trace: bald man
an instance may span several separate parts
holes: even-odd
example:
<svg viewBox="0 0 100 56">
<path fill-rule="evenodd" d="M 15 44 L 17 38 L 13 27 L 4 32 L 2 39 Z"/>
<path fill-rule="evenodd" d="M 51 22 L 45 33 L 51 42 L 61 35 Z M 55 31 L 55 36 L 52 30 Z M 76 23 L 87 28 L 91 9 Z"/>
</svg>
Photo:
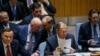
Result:
<svg viewBox="0 0 100 56">
<path fill-rule="evenodd" d="M 41 20 L 39 19 L 41 18 L 35 17 L 31 20 L 31 21 L 29 25 L 25 25 L 19 26 L 19 31 L 20 29 L 19 34 L 20 39 L 19 37 L 20 42 L 24 49 L 25 48 L 28 52 L 32 53 L 31 54 L 35 52 L 35 50 L 37 50 L 39 43 L 40 33 L 39 29 L 41 28 L 42 24 Z"/>
</svg>

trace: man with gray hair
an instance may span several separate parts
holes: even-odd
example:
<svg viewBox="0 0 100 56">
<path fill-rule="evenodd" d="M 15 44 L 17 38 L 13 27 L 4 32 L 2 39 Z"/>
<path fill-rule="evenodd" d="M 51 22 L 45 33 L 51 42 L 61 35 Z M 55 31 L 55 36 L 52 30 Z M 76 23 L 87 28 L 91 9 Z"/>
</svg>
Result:
<svg viewBox="0 0 100 56">
<path fill-rule="evenodd" d="M 55 26 L 52 21 L 53 21 L 53 17 L 51 16 L 47 16 L 47 15 L 43 17 L 42 20 L 43 29 L 42 30 L 42 37 L 41 35 L 42 41 L 41 39 L 42 42 L 46 40 L 47 37 L 48 39 L 48 37 L 53 35 L 56 34 Z"/>
<path fill-rule="evenodd" d="M 19 40 L 21 44 L 27 51 L 31 53 L 31 54 L 35 52 L 35 50 L 37 50 L 39 43 L 40 35 L 40 31 L 39 31 L 42 25 L 42 23 L 40 19 L 41 18 L 35 17 L 31 20 L 31 21 L 29 25 L 25 25 L 19 26 Z"/>
<path fill-rule="evenodd" d="M 44 52 L 46 56 L 52 56 L 55 54 L 52 52 L 57 51 L 62 53 L 60 54 L 67 53 L 73 53 L 77 51 L 80 51 L 77 45 L 73 35 L 68 33 L 68 26 L 64 23 L 63 22 L 59 22 L 58 24 L 57 22 L 56 29 L 56 34 L 48 38 L 47 37 L 46 43 L 46 47 L 45 52 Z M 71 42 L 71 47 L 65 46 L 63 45 L 67 44 L 67 45 L 69 44 L 65 42 L 67 41 L 64 40 L 69 40 L 70 38 Z M 64 51 L 66 50 L 69 49 L 69 51 L 68 52 Z"/>
</svg>

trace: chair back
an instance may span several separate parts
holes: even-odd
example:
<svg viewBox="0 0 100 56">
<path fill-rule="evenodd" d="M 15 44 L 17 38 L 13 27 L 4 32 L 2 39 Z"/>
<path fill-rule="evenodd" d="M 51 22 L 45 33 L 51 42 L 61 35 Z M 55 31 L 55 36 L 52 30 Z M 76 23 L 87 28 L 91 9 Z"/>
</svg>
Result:
<svg viewBox="0 0 100 56">
<path fill-rule="evenodd" d="M 79 49 L 82 49 L 80 45 L 78 43 L 78 39 L 80 27 L 82 23 L 77 23 L 76 26 L 76 42 L 78 45 Z"/>
<path fill-rule="evenodd" d="M 39 48 L 40 56 L 44 56 L 45 46 L 46 48 L 46 42 L 42 42 L 39 46 Z"/>
</svg>

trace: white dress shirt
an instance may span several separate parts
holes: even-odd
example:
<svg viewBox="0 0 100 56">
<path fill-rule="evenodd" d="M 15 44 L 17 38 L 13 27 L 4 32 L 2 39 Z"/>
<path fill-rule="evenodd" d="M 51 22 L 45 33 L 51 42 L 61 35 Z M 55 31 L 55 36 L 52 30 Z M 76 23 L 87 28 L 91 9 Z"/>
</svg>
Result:
<svg viewBox="0 0 100 56">
<path fill-rule="evenodd" d="M 4 29 L 9 28 L 10 28 L 9 23 L 5 24 L 7 25 L 3 25 Z"/>
<path fill-rule="evenodd" d="M 30 23 L 28 26 L 28 30 L 27 41 L 25 47 L 26 50 L 28 50 L 29 43 L 30 39 L 32 33 L 30 27 Z M 36 36 L 32 35 L 32 48 L 34 48 L 35 42 L 35 37 Z"/>
<path fill-rule="evenodd" d="M 31 6 L 33 4 L 33 0 L 26 0 L 27 4 L 27 7 L 30 8 L 30 4 Z"/>
<path fill-rule="evenodd" d="M 65 39 L 61 39 L 58 35 L 57 33 L 58 45 L 60 47 L 62 47 L 65 42 Z"/>
<path fill-rule="evenodd" d="M 4 50 L 6 56 L 7 48 L 7 44 L 6 44 L 2 41 L 4 49 Z M 12 54 L 11 50 L 10 46 L 11 47 L 9 43 L 10 54 L 11 53 Z"/>
</svg>

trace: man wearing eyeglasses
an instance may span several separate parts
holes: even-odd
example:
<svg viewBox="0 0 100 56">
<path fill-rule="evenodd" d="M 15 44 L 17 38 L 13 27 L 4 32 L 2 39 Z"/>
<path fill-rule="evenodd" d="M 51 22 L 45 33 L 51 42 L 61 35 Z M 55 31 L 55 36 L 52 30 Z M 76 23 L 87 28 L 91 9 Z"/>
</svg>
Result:
<svg viewBox="0 0 100 56">
<path fill-rule="evenodd" d="M 87 48 L 92 47 L 100 47 L 99 41 L 100 37 L 99 39 L 100 33 L 100 25 L 99 18 L 100 12 L 96 9 L 91 9 L 89 12 L 88 16 L 89 22 L 83 23 L 80 27 L 79 34 L 78 38 L 79 36 L 78 43 L 82 46 L 82 50 L 85 51 L 89 51 L 89 49 Z"/>
</svg>

